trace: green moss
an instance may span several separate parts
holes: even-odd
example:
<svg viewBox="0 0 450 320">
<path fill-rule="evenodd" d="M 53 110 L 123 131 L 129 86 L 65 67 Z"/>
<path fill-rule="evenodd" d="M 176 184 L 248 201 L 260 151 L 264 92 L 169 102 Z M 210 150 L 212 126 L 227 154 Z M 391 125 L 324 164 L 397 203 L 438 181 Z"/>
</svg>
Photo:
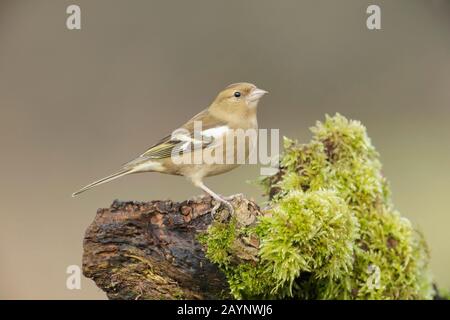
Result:
<svg viewBox="0 0 450 320">
<path fill-rule="evenodd" d="M 322 191 L 306 192 L 293 190 L 277 201 L 271 217 L 262 218 L 259 225 L 261 239 L 260 256 L 266 270 L 273 275 L 274 281 L 273 292 L 282 297 L 299 296 L 303 290 L 302 285 L 298 281 L 304 273 L 308 278 L 321 279 L 328 278 L 337 279 L 347 274 L 352 267 L 353 261 L 353 242 L 357 239 L 358 223 L 352 212 L 348 208 L 347 204 L 332 191 Z"/>
<path fill-rule="evenodd" d="M 450 290 L 446 289 L 439 289 L 437 293 L 437 299 L 442 300 L 450 300 Z"/>
<path fill-rule="evenodd" d="M 203 237 L 208 257 L 220 266 L 227 276 L 233 296 L 237 298 L 284 298 L 313 299 L 429 299 L 433 293 L 428 265 L 428 251 L 422 236 L 413 228 L 410 222 L 395 210 L 391 201 L 389 186 L 381 171 L 379 156 L 367 135 L 365 127 L 358 121 L 350 121 L 338 114 L 312 127 L 313 137 L 311 142 L 303 145 L 285 138 L 284 143 L 285 149 L 280 161 L 280 172 L 272 177 L 264 178 L 260 181 L 271 196 L 270 205 L 271 209 L 250 232 L 256 233 L 260 241 L 258 260 L 254 264 L 232 260 L 237 249 L 233 247 L 233 242 L 243 231 L 234 223 L 215 223 Z"/>
<path fill-rule="evenodd" d="M 229 223 L 217 222 L 210 226 L 207 234 L 200 234 L 198 238 L 199 242 L 206 246 L 207 250 L 206 254 L 208 259 L 222 267 L 225 268 L 229 265 L 231 256 L 232 249 L 232 245 L 238 231 L 236 227 L 236 219 L 232 219 Z"/>
</svg>

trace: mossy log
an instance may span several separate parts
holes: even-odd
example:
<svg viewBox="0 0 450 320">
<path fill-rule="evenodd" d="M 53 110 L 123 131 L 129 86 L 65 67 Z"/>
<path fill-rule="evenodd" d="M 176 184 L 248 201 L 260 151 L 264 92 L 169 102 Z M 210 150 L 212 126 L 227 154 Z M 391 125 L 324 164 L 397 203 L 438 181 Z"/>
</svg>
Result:
<svg viewBox="0 0 450 320">
<path fill-rule="evenodd" d="M 229 288 L 224 274 L 211 262 L 205 256 L 204 249 L 197 239 L 213 221 L 211 212 L 214 202 L 209 196 L 199 198 L 178 203 L 170 201 L 132 202 L 114 201 L 109 208 L 99 209 L 93 222 L 87 229 L 84 240 L 83 271 L 85 276 L 94 280 L 110 299 L 216 299 L 229 297 Z M 238 195 L 232 202 L 236 209 L 234 214 L 241 225 L 252 225 L 256 220 L 256 216 L 261 215 L 258 205 Z M 240 245 L 242 249 L 236 259 L 256 260 L 258 244 L 236 238 L 235 245 Z M 230 220 L 229 212 L 225 209 L 216 213 L 215 220 Z"/>
<path fill-rule="evenodd" d="M 387 179 L 382 173 L 382 166 L 377 152 L 361 123 L 336 114 L 312 128 L 313 137 L 309 143 L 304 144 L 285 138 L 278 174 L 259 179 L 269 197 L 268 208 L 263 211 L 253 202 L 239 196 L 232 201 L 235 211 L 231 215 L 226 208 L 219 209 L 213 220 L 210 213 L 214 202 L 208 197 L 177 203 L 166 201 L 153 201 L 148 203 L 116 202 L 108 209 L 99 210 L 94 222 L 87 231 L 84 246 L 83 270 L 85 275 L 94 280 L 112 299 L 208 299 L 232 297 L 238 299 L 430 299 L 435 295 L 429 263 L 429 252 L 424 238 L 411 222 L 399 213 L 393 204 Z"/>
</svg>

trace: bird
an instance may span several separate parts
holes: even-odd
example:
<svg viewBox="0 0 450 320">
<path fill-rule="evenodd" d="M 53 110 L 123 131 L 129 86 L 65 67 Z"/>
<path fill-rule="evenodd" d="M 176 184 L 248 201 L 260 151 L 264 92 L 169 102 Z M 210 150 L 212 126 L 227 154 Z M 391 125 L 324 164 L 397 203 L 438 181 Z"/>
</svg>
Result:
<svg viewBox="0 0 450 320">
<path fill-rule="evenodd" d="M 233 212 L 233 207 L 229 201 L 230 197 L 226 198 L 216 193 L 205 185 L 204 178 L 225 173 L 236 168 L 242 163 L 237 158 L 239 154 L 238 148 L 245 147 L 242 157 L 246 159 L 255 148 L 255 142 L 245 138 L 245 143 L 240 145 L 235 138 L 237 131 L 258 130 L 257 113 L 257 107 L 260 100 L 268 92 L 251 83 L 241 82 L 231 84 L 224 88 L 216 97 L 209 107 L 199 113 L 171 133 L 150 147 L 143 153 L 131 161 L 125 163 L 119 171 L 89 184 L 72 194 L 74 197 L 90 189 L 130 174 L 149 172 L 156 172 L 186 177 L 193 185 L 199 188 L 216 200 L 216 205 L 211 211 L 215 211 L 223 203 Z M 214 160 L 220 159 L 223 161 L 210 161 Z M 231 143 L 227 142 L 230 137 Z M 206 161 L 202 158 L 210 159 Z"/>
</svg>

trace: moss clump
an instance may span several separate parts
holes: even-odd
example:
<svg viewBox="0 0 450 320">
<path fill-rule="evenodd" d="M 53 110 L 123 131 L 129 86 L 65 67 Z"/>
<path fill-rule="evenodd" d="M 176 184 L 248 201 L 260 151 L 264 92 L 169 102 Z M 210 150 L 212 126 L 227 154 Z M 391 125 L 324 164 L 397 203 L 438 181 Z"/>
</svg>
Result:
<svg viewBox="0 0 450 320">
<path fill-rule="evenodd" d="M 410 222 L 394 210 L 387 181 L 382 174 L 378 155 L 360 122 L 349 120 L 338 114 L 312 127 L 313 138 L 310 143 L 302 145 L 286 138 L 284 142 L 285 149 L 280 162 L 281 167 L 278 174 L 261 180 L 267 191 L 271 196 L 270 209 L 253 228 L 240 228 L 234 223 L 215 223 L 201 239 L 207 248 L 207 256 L 220 266 L 227 276 L 233 296 L 237 298 L 355 299 L 427 299 L 432 297 L 433 291 L 428 268 L 428 254 L 426 245 L 421 235 L 412 227 Z M 242 232 L 251 233 L 259 238 L 258 260 L 252 263 L 233 260 L 238 250 L 232 243 Z"/>
<path fill-rule="evenodd" d="M 231 250 L 233 242 L 235 239 L 237 231 L 236 224 L 236 219 L 232 219 L 230 223 L 216 222 L 209 227 L 207 234 L 203 234 L 199 235 L 198 240 L 202 243 L 208 246 L 208 258 L 213 262 L 217 264 L 222 267 L 226 267 L 230 263 L 231 255 Z"/>
<path fill-rule="evenodd" d="M 358 236 L 358 222 L 344 201 L 333 191 L 323 190 L 308 192 L 293 190 L 279 200 L 273 210 L 273 216 L 262 218 L 258 226 L 261 244 L 259 253 L 265 269 L 274 279 L 273 293 L 277 293 L 277 297 L 301 296 L 305 290 L 299 281 L 302 275 L 307 274 L 307 278 L 337 280 L 343 277 L 352 269 L 353 261 L 353 244 Z"/>
</svg>

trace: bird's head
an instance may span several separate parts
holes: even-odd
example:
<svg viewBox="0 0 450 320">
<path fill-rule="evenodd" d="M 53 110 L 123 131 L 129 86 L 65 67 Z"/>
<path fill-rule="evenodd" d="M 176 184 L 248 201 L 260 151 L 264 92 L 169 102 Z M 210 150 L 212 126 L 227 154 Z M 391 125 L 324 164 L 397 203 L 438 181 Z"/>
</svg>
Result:
<svg viewBox="0 0 450 320">
<path fill-rule="evenodd" d="M 244 114 L 249 112 L 253 112 L 256 108 L 261 97 L 267 93 L 267 91 L 257 88 L 254 84 L 248 83 L 235 83 L 228 86 L 218 94 L 218 95 L 211 106 L 211 108 L 216 110 L 231 114 Z"/>
</svg>

